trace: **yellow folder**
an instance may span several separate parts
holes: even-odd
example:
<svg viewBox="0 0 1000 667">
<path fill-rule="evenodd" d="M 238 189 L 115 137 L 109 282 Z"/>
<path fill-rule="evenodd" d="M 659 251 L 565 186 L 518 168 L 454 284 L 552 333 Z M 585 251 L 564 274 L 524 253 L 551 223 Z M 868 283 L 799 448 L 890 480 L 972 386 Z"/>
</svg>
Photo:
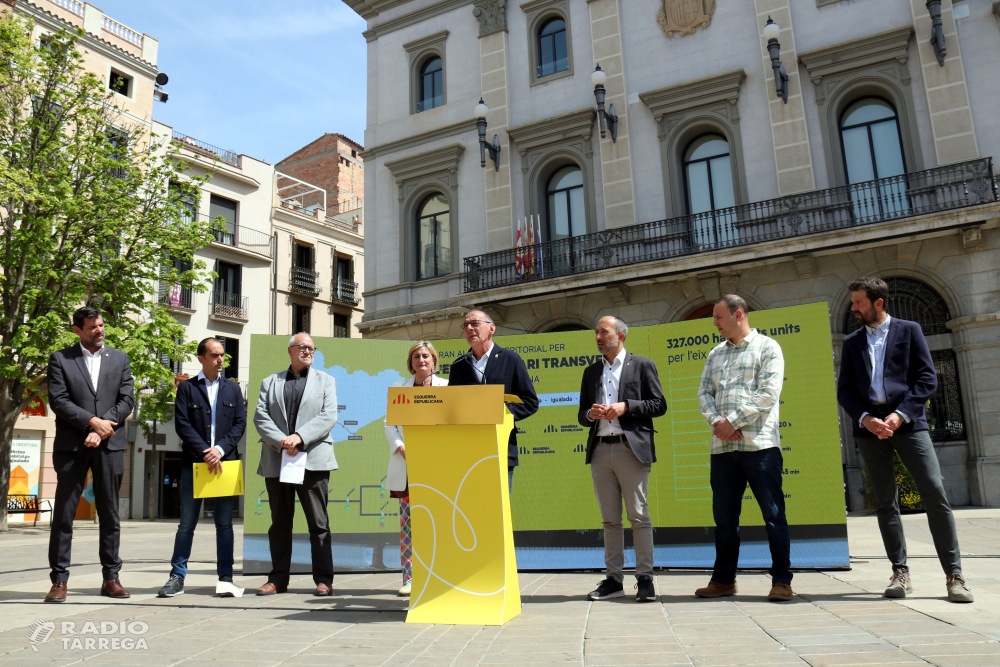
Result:
<svg viewBox="0 0 1000 667">
<path fill-rule="evenodd" d="M 193 497 L 198 498 L 240 496 L 244 495 L 244 483 L 241 460 L 222 461 L 222 473 L 212 473 L 207 463 L 193 463 Z"/>
</svg>

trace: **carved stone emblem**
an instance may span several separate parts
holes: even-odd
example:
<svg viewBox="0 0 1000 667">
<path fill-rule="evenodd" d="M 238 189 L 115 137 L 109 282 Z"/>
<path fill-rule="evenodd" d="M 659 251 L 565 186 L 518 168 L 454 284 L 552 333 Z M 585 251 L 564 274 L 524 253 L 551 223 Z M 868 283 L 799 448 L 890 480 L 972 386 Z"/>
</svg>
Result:
<svg viewBox="0 0 1000 667">
<path fill-rule="evenodd" d="M 695 33 L 697 27 L 708 28 L 716 7 L 716 0 L 661 0 L 661 6 L 657 16 L 658 21 L 667 36 L 672 38 L 676 32 L 681 36 Z"/>
</svg>

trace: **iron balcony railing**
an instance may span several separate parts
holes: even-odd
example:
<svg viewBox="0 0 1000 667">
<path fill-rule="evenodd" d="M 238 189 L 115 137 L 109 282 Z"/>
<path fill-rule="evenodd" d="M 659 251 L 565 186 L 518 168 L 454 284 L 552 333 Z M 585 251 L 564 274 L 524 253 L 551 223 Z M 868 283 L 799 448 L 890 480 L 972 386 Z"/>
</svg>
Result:
<svg viewBox="0 0 1000 667">
<path fill-rule="evenodd" d="M 270 234 L 253 229 L 227 222 L 223 228 L 214 231 L 215 242 L 225 245 L 253 252 L 269 258 L 273 258 L 273 239 Z"/>
<path fill-rule="evenodd" d="M 321 289 L 318 284 L 319 275 L 317 271 L 302 267 L 293 266 L 290 271 L 289 280 L 290 291 L 293 291 L 314 296 L 319 296 Z"/>
<path fill-rule="evenodd" d="M 172 308 L 180 308 L 192 310 L 192 291 L 191 287 L 185 286 L 179 284 L 171 285 L 161 281 L 159 291 L 159 303 Z"/>
<path fill-rule="evenodd" d="M 217 157 L 222 161 L 236 167 L 239 167 L 239 155 L 234 151 L 223 149 L 183 134 L 174 130 L 172 133 L 172 139 L 181 145 L 200 153 L 211 155 Z"/>
<path fill-rule="evenodd" d="M 221 291 L 216 291 L 212 293 L 211 313 L 216 316 L 235 319 L 248 320 L 248 297 L 243 297 L 239 294 L 230 293 Z"/>
<path fill-rule="evenodd" d="M 358 284 L 338 277 L 331 284 L 332 300 L 352 306 L 356 306 L 360 301 L 360 296 L 358 293 Z"/>
<path fill-rule="evenodd" d="M 999 200 L 991 157 L 977 160 L 850 185 L 792 195 L 775 199 L 552 241 L 465 258 L 465 293 L 688 255 L 877 223 L 925 214 L 947 211 Z"/>
</svg>

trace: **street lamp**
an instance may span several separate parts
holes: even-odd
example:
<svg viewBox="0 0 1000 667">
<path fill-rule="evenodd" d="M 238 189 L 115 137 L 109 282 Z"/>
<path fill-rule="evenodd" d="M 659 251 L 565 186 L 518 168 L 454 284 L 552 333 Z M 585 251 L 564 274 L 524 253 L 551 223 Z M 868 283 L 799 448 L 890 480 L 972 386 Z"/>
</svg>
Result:
<svg viewBox="0 0 1000 667">
<path fill-rule="evenodd" d="M 481 166 L 485 169 L 486 161 L 486 152 L 489 151 L 490 157 L 494 163 L 496 171 L 499 171 L 499 163 L 501 150 L 501 146 L 497 135 L 494 136 L 493 144 L 491 145 L 486 142 L 486 133 L 487 125 L 486 116 L 489 110 L 487 106 L 481 98 L 475 107 L 474 112 L 477 118 L 477 125 L 481 154 Z"/>
<path fill-rule="evenodd" d="M 946 51 L 946 45 L 941 15 L 941 0 L 927 0 L 926 5 L 932 21 L 931 37 L 930 42 L 934 50 L 939 65 L 943 67 L 945 63 Z"/>
<path fill-rule="evenodd" d="M 595 70 L 591 76 L 591 80 L 594 87 L 594 92 L 598 108 L 598 115 L 600 127 L 600 136 L 603 140 L 606 136 L 606 124 L 611 133 L 612 142 L 616 144 L 618 119 L 613 104 L 610 105 L 608 111 L 605 111 L 605 89 L 604 85 L 607 79 L 607 74 L 597 65 Z"/>
<path fill-rule="evenodd" d="M 769 16 L 767 22 L 763 30 L 763 34 L 767 40 L 767 47 L 774 72 L 776 91 L 776 96 L 781 98 L 785 104 L 787 104 L 788 94 L 788 76 L 783 65 L 780 61 L 780 45 L 778 41 L 778 37 L 780 33 L 780 27 Z"/>
</svg>

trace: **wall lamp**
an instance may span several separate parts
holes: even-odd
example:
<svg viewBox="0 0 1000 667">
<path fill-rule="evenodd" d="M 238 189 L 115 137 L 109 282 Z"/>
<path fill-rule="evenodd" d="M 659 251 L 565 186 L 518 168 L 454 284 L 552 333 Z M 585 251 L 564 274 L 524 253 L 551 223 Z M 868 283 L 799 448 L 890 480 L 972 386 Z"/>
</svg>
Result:
<svg viewBox="0 0 1000 667">
<path fill-rule="evenodd" d="M 763 30 L 763 34 L 767 40 L 767 47 L 774 73 L 776 92 L 776 96 L 781 98 L 785 104 L 787 104 L 788 94 L 788 76 L 783 65 L 780 60 L 780 45 L 778 41 L 778 37 L 780 33 L 780 27 L 769 16 L 767 22 Z"/>
<path fill-rule="evenodd" d="M 606 125 L 611 134 L 612 142 L 616 144 L 617 134 L 618 120 L 613 103 L 609 106 L 608 111 L 605 111 L 605 97 L 606 93 L 604 85 L 607 79 L 607 74 L 597 65 L 595 70 L 591 76 L 591 80 L 594 87 L 594 92 L 598 108 L 598 115 L 600 127 L 600 136 L 602 139 L 606 138 Z"/>
<path fill-rule="evenodd" d="M 926 5 L 932 21 L 932 26 L 930 43 L 933 47 L 939 65 L 943 67 L 945 63 L 946 51 L 946 45 L 941 14 L 941 0 L 927 0 Z"/>
<path fill-rule="evenodd" d="M 491 145 L 486 142 L 486 133 L 487 125 L 486 116 L 489 110 L 481 97 L 474 111 L 477 118 L 477 125 L 481 154 L 481 166 L 485 169 L 486 161 L 486 152 L 488 151 L 491 159 L 494 163 L 496 171 L 499 171 L 499 166 L 501 147 L 498 136 L 494 136 L 493 144 Z"/>
</svg>

